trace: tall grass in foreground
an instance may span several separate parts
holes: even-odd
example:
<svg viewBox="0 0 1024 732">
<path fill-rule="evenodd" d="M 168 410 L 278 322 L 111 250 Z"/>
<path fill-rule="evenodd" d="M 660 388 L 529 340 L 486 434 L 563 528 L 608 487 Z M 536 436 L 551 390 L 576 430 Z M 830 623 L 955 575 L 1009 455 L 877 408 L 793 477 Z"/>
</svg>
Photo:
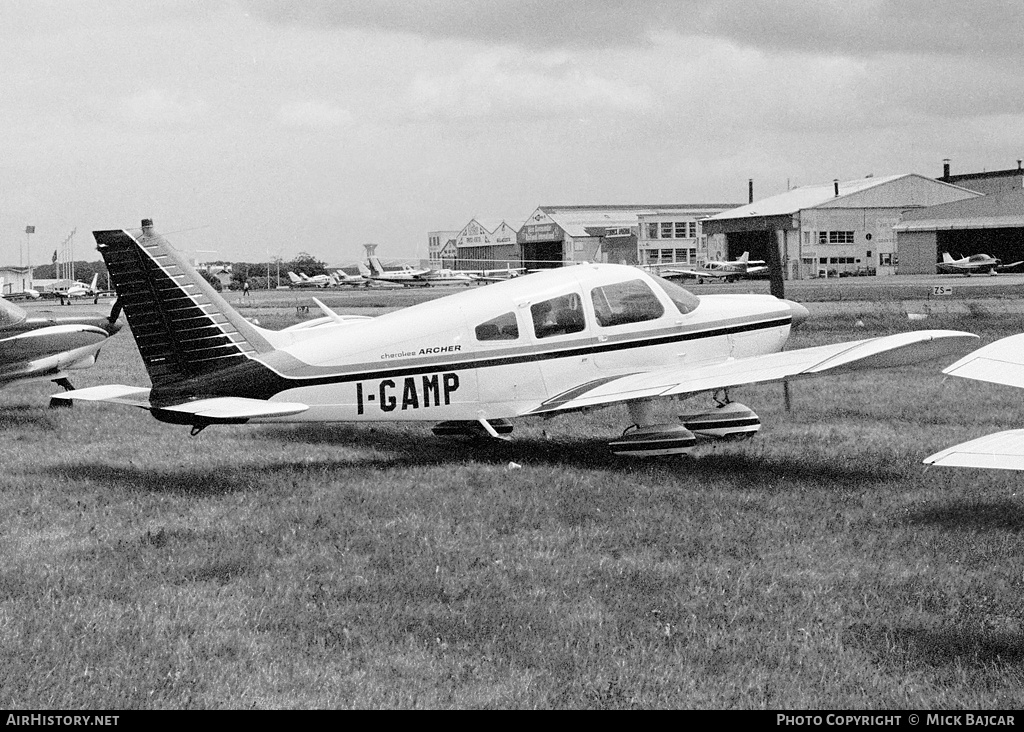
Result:
<svg viewBox="0 0 1024 732">
<path fill-rule="evenodd" d="M 609 456 L 604 444 L 627 422 L 623 408 L 518 424 L 513 442 L 460 442 L 435 439 L 426 426 L 212 426 L 195 439 L 136 410 L 96 404 L 48 411 L 49 384 L 0 391 L 0 430 L 6 443 L 0 494 L 0 705 L 10 708 L 414 707 L 1019 708 L 1024 700 L 1022 505 L 1018 474 L 922 468 L 920 459 L 938 448 L 1020 422 L 1019 393 L 1004 388 L 943 378 L 934 365 L 794 383 L 792 413 L 785 413 L 778 384 L 738 389 L 731 395 L 758 410 L 765 428 L 753 441 L 703 446 L 692 458 L 637 462 Z M 853 314 L 810 322 L 793 339 L 794 346 L 864 337 L 911 326 Z M 126 333 L 110 341 L 99 366 L 75 379 L 81 386 L 107 382 L 148 383 Z M 974 330 L 989 340 L 1019 330 L 1019 324 L 984 317 L 968 320 L 931 318 L 926 325 Z"/>
</svg>

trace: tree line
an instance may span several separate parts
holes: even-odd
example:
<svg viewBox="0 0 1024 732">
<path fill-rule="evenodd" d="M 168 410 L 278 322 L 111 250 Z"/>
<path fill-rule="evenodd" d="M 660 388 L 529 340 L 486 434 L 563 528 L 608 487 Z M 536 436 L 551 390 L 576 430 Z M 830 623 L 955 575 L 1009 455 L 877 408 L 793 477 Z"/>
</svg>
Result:
<svg viewBox="0 0 1024 732">
<path fill-rule="evenodd" d="M 223 260 L 204 262 L 204 268 L 223 268 L 230 271 L 231 277 L 229 289 L 241 289 L 247 281 L 252 289 L 266 289 L 276 287 L 280 276 L 280 284 L 285 285 L 289 283 L 287 272 L 303 273 L 311 277 L 327 273 L 326 263 L 305 252 L 300 252 L 294 259 L 288 260 L 278 259 L 270 263 L 234 262 Z M 107 268 L 102 260 L 91 262 L 77 260 L 73 263 L 74 279 L 89 284 L 95 274 L 99 274 L 97 282 L 99 287 L 109 289 L 109 284 Z M 33 279 L 60 279 L 58 272 L 62 273 L 69 268 L 66 263 L 33 266 Z M 222 287 L 221 279 L 201 268 L 199 273 L 219 291 Z"/>
</svg>

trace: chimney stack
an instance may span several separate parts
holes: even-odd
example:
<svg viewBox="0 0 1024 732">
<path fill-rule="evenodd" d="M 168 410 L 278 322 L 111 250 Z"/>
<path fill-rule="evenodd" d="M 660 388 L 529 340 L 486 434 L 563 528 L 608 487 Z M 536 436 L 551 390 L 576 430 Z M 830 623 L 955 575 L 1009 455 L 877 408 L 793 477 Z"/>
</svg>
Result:
<svg viewBox="0 0 1024 732">
<path fill-rule="evenodd" d="M 753 178 L 748 179 L 748 203 L 753 203 L 754 197 Z M 1020 163 L 1020 161 L 1017 162 Z"/>
<path fill-rule="evenodd" d="M 950 159 L 943 159 L 943 180 L 949 181 L 950 173 Z"/>
<path fill-rule="evenodd" d="M 834 194 L 837 198 L 839 195 L 839 183 L 838 179 L 834 179 L 833 184 L 834 182 Z"/>
<path fill-rule="evenodd" d="M 151 236 L 153 231 L 153 220 L 149 218 L 145 218 L 147 219 L 142 219 L 141 224 L 142 232 L 144 236 Z"/>
</svg>

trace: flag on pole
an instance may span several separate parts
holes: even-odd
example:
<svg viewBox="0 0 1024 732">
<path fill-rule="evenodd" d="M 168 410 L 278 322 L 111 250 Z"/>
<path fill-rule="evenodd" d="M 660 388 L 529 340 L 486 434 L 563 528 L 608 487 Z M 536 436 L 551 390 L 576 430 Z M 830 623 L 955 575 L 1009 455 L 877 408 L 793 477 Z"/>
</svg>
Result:
<svg viewBox="0 0 1024 732">
<path fill-rule="evenodd" d="M 30 234 L 35 233 L 35 226 L 29 225 L 31 226 L 26 226 L 25 232 L 26 234 Z"/>
<path fill-rule="evenodd" d="M 56 249 L 55 250 L 52 257 L 52 263 L 56 263 L 58 259 L 58 253 Z"/>
</svg>

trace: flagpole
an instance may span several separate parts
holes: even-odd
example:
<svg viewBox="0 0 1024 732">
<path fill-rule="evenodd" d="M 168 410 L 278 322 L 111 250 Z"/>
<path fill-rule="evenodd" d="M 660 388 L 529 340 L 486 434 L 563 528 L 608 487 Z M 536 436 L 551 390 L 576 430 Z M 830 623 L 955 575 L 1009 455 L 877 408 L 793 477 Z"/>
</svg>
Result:
<svg viewBox="0 0 1024 732">
<path fill-rule="evenodd" d="M 28 289 L 33 289 L 32 286 L 33 282 L 31 261 L 30 244 L 30 236 L 35 230 L 35 225 L 30 225 L 25 228 L 26 238 L 26 262 L 28 269 Z"/>
</svg>

